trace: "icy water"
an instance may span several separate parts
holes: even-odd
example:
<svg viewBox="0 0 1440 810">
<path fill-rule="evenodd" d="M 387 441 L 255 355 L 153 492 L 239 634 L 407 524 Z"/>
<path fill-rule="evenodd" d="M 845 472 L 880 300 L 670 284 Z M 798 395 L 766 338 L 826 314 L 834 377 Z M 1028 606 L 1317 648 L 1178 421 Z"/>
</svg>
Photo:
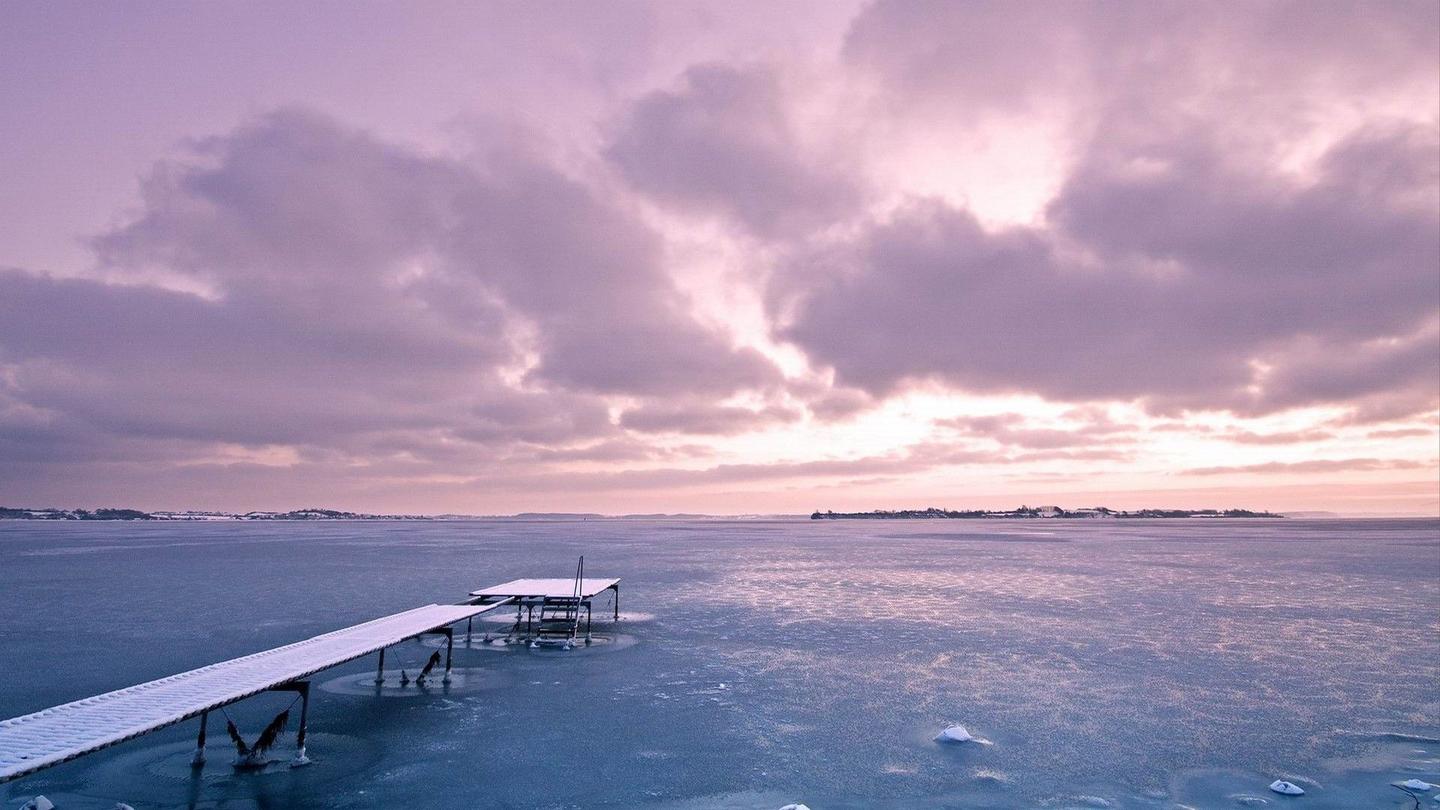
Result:
<svg viewBox="0 0 1440 810">
<path fill-rule="evenodd" d="M 310 714 L 312 767 L 238 774 L 228 766 L 224 735 L 212 725 L 210 764 L 197 775 L 185 766 L 197 724 L 192 721 L 0 787 L 0 808 L 43 792 L 63 810 L 110 807 L 120 799 L 138 808 L 774 808 L 800 801 L 812 808 L 1189 807 L 1400 808 L 1415 804 L 1390 784 L 1410 777 L 1440 783 L 1440 524 L 1435 521 L 743 522 L 80 524 L 0 523 L 0 717 L 6 717 L 285 643 L 520 576 L 566 576 L 582 552 L 591 575 L 623 577 L 619 622 L 596 623 L 597 644 L 570 653 L 484 645 L 480 634 L 501 625 L 477 622 L 475 644 L 457 647 L 454 685 L 372 688 L 373 656 L 319 675 Z M 250 737 L 292 698 L 274 693 L 239 704 L 230 713 Z M 432 648 L 415 641 L 391 650 L 387 663 L 414 671 Z M 931 737 L 956 722 L 987 742 L 942 747 Z M 1298 783 L 1308 795 L 1290 800 L 1265 789 L 1277 777 Z"/>
</svg>

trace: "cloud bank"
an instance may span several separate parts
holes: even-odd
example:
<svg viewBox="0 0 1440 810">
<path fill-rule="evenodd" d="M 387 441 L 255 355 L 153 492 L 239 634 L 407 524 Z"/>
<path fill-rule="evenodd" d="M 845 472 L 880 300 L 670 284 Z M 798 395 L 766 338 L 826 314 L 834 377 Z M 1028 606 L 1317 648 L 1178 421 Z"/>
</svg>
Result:
<svg viewBox="0 0 1440 810">
<path fill-rule="evenodd" d="M 631 54 L 612 81 L 574 81 L 555 112 L 461 118 L 462 146 L 417 145 L 304 98 L 189 139 L 154 161 L 110 226 L 84 236 L 92 262 L 81 267 L 0 268 L 0 487 L 33 500 L 138 498 L 145 507 L 173 494 L 251 506 L 334 492 L 341 506 L 389 492 L 411 510 L 479 511 L 569 492 L 673 492 L 684 504 L 728 502 L 793 481 L 793 509 L 815 488 L 878 480 L 931 493 L 946 481 L 1010 469 L 1037 479 L 1138 466 L 1150 475 L 1410 475 L 1432 470 L 1440 400 L 1440 10 L 1433 3 L 1257 3 L 1242 8 L 1168 3 L 1070 3 L 1063 6 L 885 1 L 864 5 L 829 40 L 794 19 L 776 21 L 806 47 L 742 51 L 708 44 L 697 62 L 665 52 L 675 18 L 655 9 L 646 51 Z M 623 37 L 547 21 L 545 49 L 624 47 Z M 544 65 L 518 55 L 505 69 L 507 93 Z M 719 500 L 695 502 L 687 492 L 710 487 Z"/>
</svg>

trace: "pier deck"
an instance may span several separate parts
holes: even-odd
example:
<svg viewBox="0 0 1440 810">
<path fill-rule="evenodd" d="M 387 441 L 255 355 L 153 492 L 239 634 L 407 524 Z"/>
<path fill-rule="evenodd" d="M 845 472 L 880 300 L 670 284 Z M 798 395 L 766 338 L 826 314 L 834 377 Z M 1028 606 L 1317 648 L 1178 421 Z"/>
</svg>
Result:
<svg viewBox="0 0 1440 810">
<path fill-rule="evenodd" d="M 8 781 L 206 713 L 274 688 L 284 688 L 320 671 L 383 649 L 412 637 L 437 630 L 510 603 L 510 598 L 484 604 L 448 605 L 431 604 L 279 647 L 5 720 L 0 721 L 0 782 Z"/>
<path fill-rule="evenodd" d="M 516 580 L 470 592 L 470 596 L 475 598 L 492 599 L 514 598 L 521 599 L 570 599 L 575 596 L 576 586 L 576 578 L 531 578 Z M 619 578 L 593 578 L 585 577 L 581 586 L 579 595 L 582 600 L 588 600 L 605 591 L 613 589 L 618 593 Z"/>
</svg>

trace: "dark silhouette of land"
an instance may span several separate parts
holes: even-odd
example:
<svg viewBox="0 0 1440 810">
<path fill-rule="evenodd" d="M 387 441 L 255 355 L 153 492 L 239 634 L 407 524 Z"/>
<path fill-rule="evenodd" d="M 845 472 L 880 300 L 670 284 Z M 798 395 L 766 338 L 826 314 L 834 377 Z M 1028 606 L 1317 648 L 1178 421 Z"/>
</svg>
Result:
<svg viewBox="0 0 1440 810">
<path fill-rule="evenodd" d="M 976 510 L 948 510 L 936 508 L 909 510 L 876 510 L 868 512 L 849 512 L 817 511 L 811 514 L 811 520 L 838 519 L 1119 519 L 1152 518 L 1283 518 L 1284 515 L 1263 511 L 1258 512 L 1245 509 L 1213 509 L 1191 510 L 1165 509 L 1116 510 L 1105 507 L 1080 508 L 1069 510 L 1053 506 L 1031 507 L 1023 505 L 1017 509 L 1006 511 Z"/>
</svg>

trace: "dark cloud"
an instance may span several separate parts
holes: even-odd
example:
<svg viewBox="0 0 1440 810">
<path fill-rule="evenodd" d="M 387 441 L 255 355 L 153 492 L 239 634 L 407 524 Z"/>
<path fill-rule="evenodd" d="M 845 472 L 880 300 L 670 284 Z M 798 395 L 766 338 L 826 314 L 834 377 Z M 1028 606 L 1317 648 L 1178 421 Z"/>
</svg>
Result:
<svg viewBox="0 0 1440 810">
<path fill-rule="evenodd" d="M 843 239 L 794 251 L 771 286 L 778 333 L 836 372 L 836 381 L 882 396 L 915 381 L 931 380 L 969 391 L 1034 393 L 1055 400 L 1143 400 L 1156 413 L 1225 408 L 1246 416 L 1317 404 L 1348 404 L 1359 421 L 1381 421 L 1432 409 L 1440 398 L 1435 271 L 1440 264 L 1440 134 L 1436 133 L 1440 16 L 1434 3 L 1254 3 L 1241 8 L 1193 3 L 1068 3 L 1058 6 L 880 0 L 853 22 L 842 54 L 852 69 L 881 83 L 878 106 L 907 127 L 963 134 L 988 114 L 1057 116 L 1068 123 L 1070 163 L 1041 223 L 988 229 L 963 207 L 936 200 L 914 200 Z M 1317 157 L 1295 158 L 1296 153 L 1329 143 Z M 1416 103 L 1408 121 L 1386 117 Z"/>
<path fill-rule="evenodd" d="M 1095 421 L 1066 429 L 1031 427 L 1023 415 L 1008 413 L 983 416 L 957 417 L 935 421 L 937 426 L 955 431 L 966 436 L 988 439 L 1003 445 L 1033 450 L 1048 450 L 1102 445 L 1129 444 L 1135 441 L 1133 436 L 1117 435 L 1123 429 L 1104 416 L 1091 414 Z"/>
<path fill-rule="evenodd" d="M 795 99 L 787 96 L 778 72 L 768 67 L 709 64 L 689 68 L 678 90 L 657 91 L 639 100 L 624 120 L 605 154 L 635 188 L 667 204 L 692 211 L 725 216 L 762 237 L 775 237 L 822 226 L 853 215 L 860 196 L 860 174 L 842 171 L 830 158 L 802 140 L 795 118 Z"/>
<path fill-rule="evenodd" d="M 387 143 L 308 111 L 289 109 L 264 116 L 229 134 L 199 141 L 190 156 L 160 165 L 145 182 L 142 207 L 130 222 L 93 239 L 104 281 L 0 270 L 0 420 L 7 461 L 29 458 L 57 461 L 76 453 L 137 458 L 136 439 L 183 459 L 228 442 L 251 447 L 281 444 L 383 457 L 485 458 L 516 442 L 570 443 L 617 434 L 602 396 L 726 395 L 775 384 L 780 375 L 757 351 L 733 348 L 728 337 L 698 323 L 663 267 L 659 236 L 575 181 L 515 150 L 490 165 L 475 166 Z M 201 295 L 156 286 L 202 290 Z"/>
<path fill-rule="evenodd" d="M 622 427 L 641 432 L 669 432 L 690 434 L 731 435 L 768 428 L 798 421 L 803 415 L 798 409 L 781 405 L 771 405 L 755 408 L 719 405 L 710 403 L 680 401 L 668 403 L 656 403 L 635 408 L 622 413 L 619 420 Z"/>
<path fill-rule="evenodd" d="M 627 437 L 568 447 L 549 447 L 541 445 L 529 447 L 510 453 L 506 461 L 531 461 L 543 463 L 568 462 L 620 462 L 671 461 L 706 455 L 709 449 L 698 445 L 662 446 L 652 441 Z"/>
<path fill-rule="evenodd" d="M 838 380 L 882 395 L 909 381 L 932 378 L 970 391 L 1028 392 L 1059 400 L 1144 399 L 1155 409 L 1219 408 L 1254 414 L 1314 403 L 1352 403 L 1406 389 L 1433 403 L 1440 363 L 1435 341 L 1440 234 L 1436 229 L 1437 135 L 1435 126 L 1400 125 L 1358 132 L 1326 153 L 1315 178 L 1300 180 L 1228 156 L 1203 136 L 1168 145 L 1142 173 L 1124 169 L 1104 153 L 1080 166 L 1051 207 L 1052 228 L 985 229 L 970 213 L 939 201 L 916 201 L 850 239 L 802 254 L 776 279 L 771 310 L 787 319 L 779 333 L 834 369 Z M 1378 151 L 1392 168 L 1378 172 L 1372 164 Z"/>
<path fill-rule="evenodd" d="M 455 277 L 501 297 L 507 309 L 530 323 L 540 359 L 531 376 L 570 388 L 617 394 L 666 395 L 703 393 L 723 396 L 743 388 L 765 387 L 780 383 L 780 373 L 754 348 L 733 348 L 727 337 L 699 324 L 690 314 L 689 301 L 677 290 L 664 264 L 660 236 L 583 185 L 541 165 L 507 158 L 494 164 L 482 183 L 460 197 L 456 224 L 448 241 L 450 271 Z"/>
<path fill-rule="evenodd" d="M 939 0 L 884 0 L 870 4 L 851 25 L 842 54 L 848 62 L 879 76 L 902 95 L 885 99 L 890 110 L 904 105 L 917 95 L 924 103 L 1007 108 L 1028 104 L 1031 91 L 1069 80 L 1083 53 L 1084 29 L 1093 29 L 1096 7 L 1075 3 L 1048 5 L 999 2 L 969 2 L 961 4 Z"/>
</svg>

